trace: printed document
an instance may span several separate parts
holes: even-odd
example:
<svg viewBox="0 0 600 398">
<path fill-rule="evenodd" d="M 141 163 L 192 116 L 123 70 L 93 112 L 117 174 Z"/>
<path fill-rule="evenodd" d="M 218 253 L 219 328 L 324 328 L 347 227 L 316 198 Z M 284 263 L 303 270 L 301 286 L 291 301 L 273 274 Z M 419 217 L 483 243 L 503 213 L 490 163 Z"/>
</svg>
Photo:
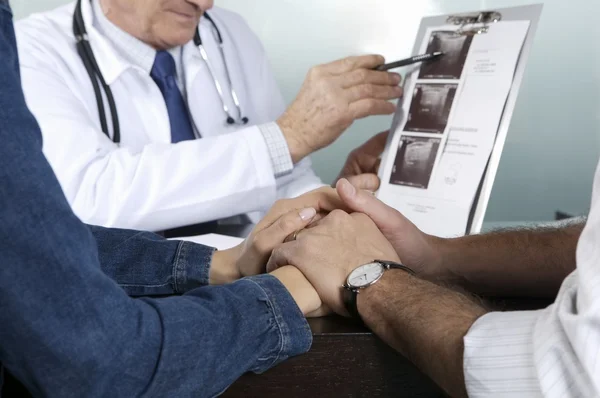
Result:
<svg viewBox="0 0 600 398">
<path fill-rule="evenodd" d="M 459 28 L 453 25 L 428 28 L 419 53 L 441 51 L 445 54 L 437 60 L 417 66 L 406 75 L 404 99 L 395 117 L 395 129 L 384 154 L 380 170 L 381 186 L 377 197 L 400 211 L 426 233 L 444 237 L 465 235 L 471 210 L 493 148 L 522 48 L 527 36 L 530 21 L 508 21 L 490 24 L 487 33 L 467 35 L 457 33 Z"/>
</svg>

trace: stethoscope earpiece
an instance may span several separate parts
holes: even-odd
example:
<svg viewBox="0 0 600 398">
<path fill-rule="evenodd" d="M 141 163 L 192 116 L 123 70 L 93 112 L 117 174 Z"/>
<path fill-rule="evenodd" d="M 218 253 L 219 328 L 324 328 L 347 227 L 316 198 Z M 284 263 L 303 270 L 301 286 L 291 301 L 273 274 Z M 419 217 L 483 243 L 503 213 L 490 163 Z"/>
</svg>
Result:
<svg viewBox="0 0 600 398">
<path fill-rule="evenodd" d="M 231 125 L 235 124 L 235 120 L 230 116 L 228 117 L 227 118 L 227 124 Z"/>
<path fill-rule="evenodd" d="M 242 120 L 242 121 L 244 125 L 247 124 L 248 124 L 249 120 L 247 117 L 243 117 Z"/>
</svg>

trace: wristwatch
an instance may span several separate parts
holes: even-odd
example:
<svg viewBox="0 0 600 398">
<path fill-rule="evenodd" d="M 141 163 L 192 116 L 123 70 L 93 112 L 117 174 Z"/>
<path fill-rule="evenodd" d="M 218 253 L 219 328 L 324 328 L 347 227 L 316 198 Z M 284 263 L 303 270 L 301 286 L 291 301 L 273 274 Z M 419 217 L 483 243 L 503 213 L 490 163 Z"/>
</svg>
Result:
<svg viewBox="0 0 600 398">
<path fill-rule="evenodd" d="M 390 269 L 401 269 L 415 276 L 415 273 L 412 269 L 402 264 L 394 262 L 381 260 L 374 260 L 374 261 L 358 267 L 349 274 L 343 288 L 343 298 L 345 306 L 350 315 L 357 320 L 361 320 L 357 306 L 357 296 L 361 289 L 364 289 L 378 282 L 386 271 Z"/>
</svg>

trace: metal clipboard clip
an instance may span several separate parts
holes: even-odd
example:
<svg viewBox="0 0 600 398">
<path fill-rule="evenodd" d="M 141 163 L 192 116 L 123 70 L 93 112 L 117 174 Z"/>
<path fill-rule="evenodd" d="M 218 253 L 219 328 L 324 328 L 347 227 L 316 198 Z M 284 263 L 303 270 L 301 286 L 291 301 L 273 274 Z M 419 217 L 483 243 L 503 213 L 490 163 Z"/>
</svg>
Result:
<svg viewBox="0 0 600 398">
<path fill-rule="evenodd" d="M 449 16 L 447 19 L 447 23 L 461 26 L 459 28 L 456 32 L 457 35 L 463 35 L 472 36 L 480 34 L 484 34 L 488 32 L 490 24 L 501 21 L 502 17 L 501 13 L 494 11 L 486 11 L 475 14 L 469 14 L 453 16 Z M 475 26 L 480 24 L 484 24 L 481 26 Z"/>
</svg>

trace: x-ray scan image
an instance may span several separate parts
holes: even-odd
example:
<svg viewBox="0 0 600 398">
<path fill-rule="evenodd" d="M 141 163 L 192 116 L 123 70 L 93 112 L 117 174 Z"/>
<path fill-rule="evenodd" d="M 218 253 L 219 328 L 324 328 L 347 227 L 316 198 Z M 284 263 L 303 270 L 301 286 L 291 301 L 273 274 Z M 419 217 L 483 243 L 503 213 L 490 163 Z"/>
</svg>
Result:
<svg viewBox="0 0 600 398">
<path fill-rule="evenodd" d="M 431 35 L 427 49 L 427 53 L 431 53 L 440 51 L 445 54 L 438 59 L 422 65 L 419 75 L 419 79 L 460 79 L 473 38 L 472 36 L 463 35 L 459 35 L 452 31 L 436 31 Z"/>
<path fill-rule="evenodd" d="M 449 116 L 456 93 L 457 88 L 457 84 L 416 84 L 404 131 L 434 133 L 443 134 L 448 122 Z"/>
<path fill-rule="evenodd" d="M 403 135 L 400 140 L 390 180 L 390 184 L 408 186 L 425 189 L 428 187 L 435 162 L 441 141 L 441 138 L 434 138 L 410 136 Z"/>
</svg>

